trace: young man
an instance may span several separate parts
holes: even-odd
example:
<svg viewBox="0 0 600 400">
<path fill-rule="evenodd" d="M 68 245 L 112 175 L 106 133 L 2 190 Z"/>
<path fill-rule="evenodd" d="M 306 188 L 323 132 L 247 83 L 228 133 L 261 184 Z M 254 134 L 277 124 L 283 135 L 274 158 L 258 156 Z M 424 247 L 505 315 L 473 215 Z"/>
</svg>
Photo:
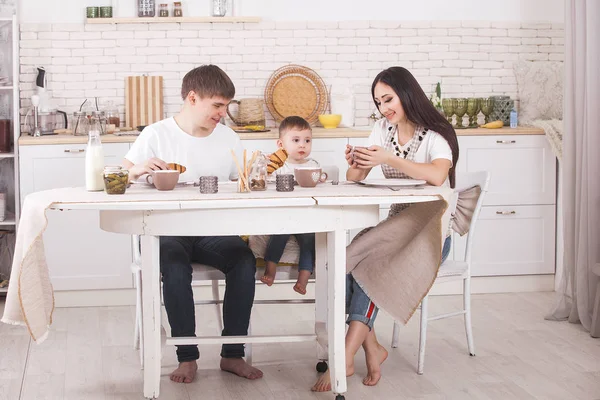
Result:
<svg viewBox="0 0 600 400">
<path fill-rule="evenodd" d="M 229 149 L 234 149 L 238 155 L 242 153 L 241 142 L 236 133 L 218 122 L 226 113 L 227 106 L 235 93 L 234 85 L 224 71 L 212 64 L 192 69 L 183 79 L 181 92 L 184 104 L 180 112 L 174 117 L 160 121 L 145 128 L 126 155 L 123 166 L 129 169 L 131 181 L 155 170 L 167 169 L 167 163 L 173 162 L 185 166 L 186 170 L 180 177 L 180 181 L 196 181 L 203 175 L 218 176 L 220 181 L 234 180 L 239 177 Z M 213 266 L 226 274 L 226 289 L 223 309 L 224 327 L 223 336 L 247 335 L 255 291 L 255 258 L 243 240 L 239 236 L 222 237 L 160 237 L 160 263 L 162 276 L 164 301 L 173 337 L 195 336 L 195 314 L 192 287 L 192 272 L 191 261 Z M 257 379 L 263 376 L 261 371 L 248 365 L 243 358 L 245 354 L 243 344 L 222 345 L 220 368 L 249 379 Z M 179 366 L 171 375 L 171 380 L 184 383 L 192 382 L 197 372 L 198 347 L 194 345 L 176 346 Z"/>
</svg>

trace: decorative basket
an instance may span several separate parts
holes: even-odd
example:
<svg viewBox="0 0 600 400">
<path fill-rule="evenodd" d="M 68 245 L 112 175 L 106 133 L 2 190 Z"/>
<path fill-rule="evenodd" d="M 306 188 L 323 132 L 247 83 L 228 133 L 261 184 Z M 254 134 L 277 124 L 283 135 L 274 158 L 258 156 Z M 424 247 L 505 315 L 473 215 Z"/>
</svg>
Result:
<svg viewBox="0 0 600 400">
<path fill-rule="evenodd" d="M 510 126 L 510 113 L 514 106 L 514 100 L 507 96 L 492 96 L 489 98 L 493 99 L 494 103 L 493 110 L 490 115 L 490 121 L 494 121 L 499 120 L 503 121 L 505 126 Z"/>
<path fill-rule="evenodd" d="M 318 116 L 325 113 L 329 101 L 327 89 L 321 77 L 313 70 L 303 66 L 297 65 L 289 65 L 281 68 L 274 72 L 267 83 L 265 90 L 265 102 L 270 113 L 278 123 L 288 116 L 296 115 L 304 118 L 313 126 L 318 120 Z"/>
</svg>

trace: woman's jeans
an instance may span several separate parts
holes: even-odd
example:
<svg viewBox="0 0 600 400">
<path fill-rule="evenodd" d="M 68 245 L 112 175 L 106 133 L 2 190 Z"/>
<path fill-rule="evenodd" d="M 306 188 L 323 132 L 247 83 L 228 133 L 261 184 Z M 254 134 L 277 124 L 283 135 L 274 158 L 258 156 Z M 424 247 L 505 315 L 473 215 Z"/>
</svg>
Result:
<svg viewBox="0 0 600 400">
<path fill-rule="evenodd" d="M 352 321 L 358 321 L 362 322 L 368 326 L 371 331 L 378 312 L 378 307 L 374 304 L 355 280 L 351 274 L 347 274 L 346 285 L 346 314 L 348 314 L 347 322 L 348 324 Z M 450 250 L 451 242 L 451 237 L 449 236 L 445 239 L 442 251 L 442 264 L 447 258 Z"/>
</svg>

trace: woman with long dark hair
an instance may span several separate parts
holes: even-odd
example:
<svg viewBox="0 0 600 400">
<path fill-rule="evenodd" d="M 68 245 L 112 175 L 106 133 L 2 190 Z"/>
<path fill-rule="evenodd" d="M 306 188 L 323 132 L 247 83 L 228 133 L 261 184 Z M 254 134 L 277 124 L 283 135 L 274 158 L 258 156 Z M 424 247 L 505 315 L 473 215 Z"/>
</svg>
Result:
<svg viewBox="0 0 600 400">
<path fill-rule="evenodd" d="M 373 167 L 380 166 L 386 178 L 406 178 L 421 179 L 432 185 L 455 187 L 455 168 L 459 154 L 457 137 L 452 125 L 435 109 L 412 74 L 407 69 L 400 67 L 391 67 L 379 73 L 372 84 L 372 97 L 380 113 L 385 117 L 376 123 L 369 138 L 369 146 L 362 148 L 347 146 L 345 154 L 349 167 L 346 175 L 347 180 L 358 181 L 365 179 Z M 378 343 L 373 326 L 379 308 L 373 303 L 351 274 L 347 274 L 346 299 L 349 328 L 346 335 L 346 362 L 347 376 L 354 374 L 354 356 L 360 347 L 364 347 L 368 374 L 363 383 L 370 386 L 376 385 L 381 377 L 381 366 L 388 354 L 385 348 Z M 314 391 L 331 391 L 329 372 L 325 372 L 313 387 Z M 448 255 L 450 248 L 450 235 L 448 230 L 442 249 L 442 263 Z M 409 206 L 405 204 L 392 204 L 389 217 L 393 217 Z"/>
</svg>

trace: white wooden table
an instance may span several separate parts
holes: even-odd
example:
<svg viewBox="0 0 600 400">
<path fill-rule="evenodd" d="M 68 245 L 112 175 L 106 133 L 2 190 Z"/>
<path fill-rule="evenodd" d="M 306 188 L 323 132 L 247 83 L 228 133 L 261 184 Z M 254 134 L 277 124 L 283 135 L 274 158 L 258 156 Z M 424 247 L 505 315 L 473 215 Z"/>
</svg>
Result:
<svg viewBox="0 0 600 400">
<path fill-rule="evenodd" d="M 298 188 L 292 192 L 284 193 L 276 192 L 271 184 L 266 192 L 236 193 L 236 184 L 221 184 L 218 194 L 203 195 L 194 187 L 177 188 L 171 192 L 160 192 L 144 187 L 135 187 L 122 196 L 112 196 L 109 201 L 78 203 L 55 203 L 52 209 L 92 209 L 100 211 L 100 228 L 110 232 L 142 235 L 142 272 L 144 356 L 144 396 L 149 399 L 159 397 L 161 348 L 159 238 L 164 235 L 199 236 L 241 235 L 316 232 L 317 236 L 316 325 L 316 338 L 321 358 L 328 358 L 333 393 L 340 395 L 346 392 L 344 337 L 345 329 L 346 230 L 377 225 L 379 221 L 379 208 L 380 204 L 423 202 L 449 198 L 452 189 L 433 187 L 393 191 L 388 188 L 361 187 L 354 185 L 338 185 L 322 184 L 315 188 Z M 228 337 L 220 342 L 231 343 L 249 342 L 258 343 L 268 341 L 268 337 Z M 131 201 L 127 194 L 137 194 L 139 201 Z"/>
</svg>

